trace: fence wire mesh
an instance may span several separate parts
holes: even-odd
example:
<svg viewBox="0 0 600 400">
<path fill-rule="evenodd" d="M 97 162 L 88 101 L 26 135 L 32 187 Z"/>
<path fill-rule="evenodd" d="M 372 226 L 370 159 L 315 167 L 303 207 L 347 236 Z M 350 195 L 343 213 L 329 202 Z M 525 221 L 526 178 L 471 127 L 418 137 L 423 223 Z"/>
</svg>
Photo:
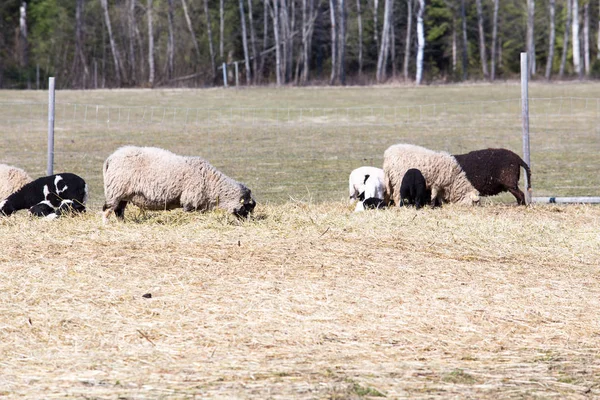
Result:
<svg viewBox="0 0 600 400">
<path fill-rule="evenodd" d="M 308 108 L 193 108 L 171 107 L 113 107 L 93 104 L 57 103 L 55 121 L 55 171 L 71 171 L 82 175 L 92 186 L 92 204 L 102 204 L 102 163 L 109 154 L 121 145 L 159 146 L 181 154 L 202 156 L 229 175 L 248 184 L 259 201 L 282 202 L 291 198 L 315 201 L 338 200 L 346 196 L 348 173 L 360 165 L 381 166 L 383 153 L 389 145 L 401 142 L 412 143 L 455 154 L 488 147 L 505 147 L 522 154 L 520 98 L 500 101 L 464 102 L 388 107 Z M 535 196 L 598 195 L 600 161 L 597 155 L 600 151 L 600 98 L 555 97 L 529 99 L 533 183 Z M 0 162 L 22 167 L 37 177 L 45 172 L 47 136 L 47 102 L 2 102 L 0 106 L 0 117 L 4 131 L 4 144 Z"/>
</svg>

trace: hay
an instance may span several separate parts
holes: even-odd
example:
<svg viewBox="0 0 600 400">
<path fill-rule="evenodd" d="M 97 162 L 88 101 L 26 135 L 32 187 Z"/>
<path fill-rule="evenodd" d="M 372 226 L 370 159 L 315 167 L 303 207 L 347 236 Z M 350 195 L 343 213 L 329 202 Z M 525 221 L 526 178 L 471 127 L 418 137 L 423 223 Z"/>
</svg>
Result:
<svg viewBox="0 0 600 400">
<path fill-rule="evenodd" d="M 353 214 L 346 203 L 313 204 L 292 202 L 282 205 L 258 205 L 253 220 L 240 222 L 223 213 L 189 214 L 180 211 L 152 213 L 129 212 L 127 222 L 101 225 L 99 213 L 50 221 L 31 219 L 22 213 L 0 220 L 0 232 L 6 243 L 0 250 L 0 395 L 31 398 L 89 397 L 94 398 L 220 397 L 273 398 L 357 398 L 365 396 L 410 397 L 600 397 L 599 326 L 600 207 L 537 205 L 529 208 L 495 205 L 472 208 L 450 207 L 433 210 L 394 209 Z"/>
</svg>

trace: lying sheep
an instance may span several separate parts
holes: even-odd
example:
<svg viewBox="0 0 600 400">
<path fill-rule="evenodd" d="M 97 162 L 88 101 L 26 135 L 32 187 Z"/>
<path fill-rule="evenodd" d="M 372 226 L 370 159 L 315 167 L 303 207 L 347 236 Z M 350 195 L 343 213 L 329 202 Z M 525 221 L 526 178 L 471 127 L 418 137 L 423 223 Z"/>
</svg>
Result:
<svg viewBox="0 0 600 400">
<path fill-rule="evenodd" d="M 400 189 L 402 179 L 407 171 L 412 168 L 419 169 L 426 180 L 427 188 L 431 190 L 431 200 L 432 206 L 446 202 L 457 203 L 472 205 L 479 202 L 479 193 L 469 181 L 457 162 L 452 156 L 444 152 L 437 152 L 419 146 L 407 144 L 397 144 L 389 147 L 384 154 L 384 162 L 383 166 L 386 197 L 386 203 L 389 204 L 390 197 L 398 205 L 400 205 Z"/>
<path fill-rule="evenodd" d="M 186 211 L 205 211 L 217 208 L 223 209 L 239 217 L 245 217 L 252 212 L 256 204 L 252 197 L 250 189 L 222 173 L 202 158 L 180 156 L 161 148 L 125 146 L 117 150 L 106 159 L 103 166 L 104 186 L 106 199 L 103 218 L 106 224 L 112 210 L 118 218 L 123 220 L 126 204 L 130 202 L 141 208 L 152 210 L 160 210 L 182 208 Z"/>
<path fill-rule="evenodd" d="M 7 198 L 10 195 L 18 190 L 26 184 L 32 181 L 32 178 L 22 169 L 4 164 L 0 164 L 0 200 Z"/>
<path fill-rule="evenodd" d="M 7 197 L 4 201 L 0 202 L 0 212 L 8 216 L 21 209 L 29 209 L 30 213 L 37 216 L 46 216 L 52 218 L 65 213 L 68 209 L 77 212 L 84 212 L 88 196 L 88 187 L 85 181 L 80 177 L 71 173 L 63 173 L 40 178 L 28 183 L 16 192 Z"/>
<path fill-rule="evenodd" d="M 382 169 L 369 166 L 364 166 L 356 169 L 351 172 L 349 178 L 349 196 L 350 200 L 363 200 L 367 198 L 365 194 L 365 186 L 371 177 L 372 179 L 370 188 L 375 191 L 378 191 L 377 180 L 382 183 L 384 179 L 384 174 Z M 378 198 L 383 198 L 383 184 L 379 187 L 382 196 Z M 377 197 L 373 195 L 372 197 Z"/>
<path fill-rule="evenodd" d="M 516 154 L 509 150 L 501 148 L 488 148 L 488 149 L 472 151 L 468 153 L 454 156 L 466 174 L 468 179 L 479 192 L 484 196 L 491 196 L 496 195 L 502 192 L 509 191 L 516 199 L 519 205 L 526 205 L 525 196 L 518 186 L 520 175 L 520 167 L 523 167 L 527 175 L 527 189 L 531 190 L 531 172 L 529 166 Z"/>
<path fill-rule="evenodd" d="M 414 204 L 417 210 L 425 205 L 431 202 L 431 191 L 427 190 L 426 181 L 420 170 L 411 167 L 404 175 L 401 182 L 400 193 L 400 205 L 402 206 Z"/>
</svg>

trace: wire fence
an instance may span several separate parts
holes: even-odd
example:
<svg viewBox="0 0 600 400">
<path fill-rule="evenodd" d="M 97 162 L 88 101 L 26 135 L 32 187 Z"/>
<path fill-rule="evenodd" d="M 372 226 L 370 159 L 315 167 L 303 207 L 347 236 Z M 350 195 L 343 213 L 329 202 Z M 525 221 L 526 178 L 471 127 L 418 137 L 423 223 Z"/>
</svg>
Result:
<svg viewBox="0 0 600 400">
<path fill-rule="evenodd" d="M 504 147 L 521 154 L 521 99 L 516 98 L 493 101 L 465 102 L 382 107 L 280 108 L 210 108 L 109 106 L 96 104 L 55 103 L 55 170 L 79 173 L 91 182 L 95 204 L 102 202 L 102 164 L 105 158 L 119 146 L 127 144 L 164 147 L 177 153 L 202 156 L 231 176 L 248 183 L 259 200 L 278 202 L 300 197 L 315 201 L 345 198 L 348 172 L 361 165 L 381 166 L 384 151 L 390 144 L 407 142 L 455 154 L 488 147 Z M 598 195 L 600 155 L 600 98 L 555 97 L 529 99 L 533 183 L 536 195 L 570 196 Z M 0 119 L 3 132 L 3 147 L 0 161 L 25 168 L 33 175 L 43 175 L 46 161 L 47 102 L 0 102 Z"/>
</svg>

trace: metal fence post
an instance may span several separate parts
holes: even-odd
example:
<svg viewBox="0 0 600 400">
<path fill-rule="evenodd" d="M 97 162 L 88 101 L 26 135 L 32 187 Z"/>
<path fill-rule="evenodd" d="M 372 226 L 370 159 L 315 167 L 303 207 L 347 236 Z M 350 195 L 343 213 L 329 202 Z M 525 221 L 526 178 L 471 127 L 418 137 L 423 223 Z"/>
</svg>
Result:
<svg viewBox="0 0 600 400">
<path fill-rule="evenodd" d="M 521 65 L 521 100 L 522 122 L 522 133 L 523 159 L 531 169 L 530 152 L 529 127 L 529 114 L 528 91 L 528 80 L 529 74 L 527 52 L 522 52 L 520 57 Z M 526 204 L 531 204 L 531 190 L 526 190 L 525 193 L 525 200 Z M 527 179 L 527 174 L 524 174 L 526 189 L 529 187 L 529 183 Z"/>
<path fill-rule="evenodd" d="M 227 76 L 227 64 L 225 63 L 222 64 L 223 76 L 223 84 L 226 89 L 228 87 Z"/>
<path fill-rule="evenodd" d="M 47 171 L 47 175 L 53 175 L 54 151 L 54 132 L 55 110 L 55 78 L 50 76 L 49 81 L 49 89 L 48 112 L 48 148 Z"/>
</svg>

